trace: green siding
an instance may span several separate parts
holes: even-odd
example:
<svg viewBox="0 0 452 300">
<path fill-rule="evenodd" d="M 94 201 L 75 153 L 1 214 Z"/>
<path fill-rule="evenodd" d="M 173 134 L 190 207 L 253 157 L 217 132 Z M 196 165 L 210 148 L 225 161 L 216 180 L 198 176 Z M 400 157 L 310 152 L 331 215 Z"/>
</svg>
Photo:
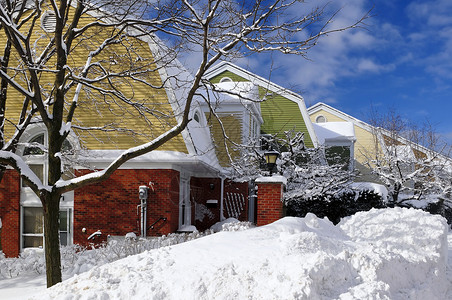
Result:
<svg viewBox="0 0 452 300">
<path fill-rule="evenodd" d="M 225 71 L 214 77 L 210 80 L 213 84 L 219 83 L 220 81 L 223 77 L 227 77 L 231 79 L 232 81 L 237 82 L 245 82 L 249 81 L 238 75 L 229 71 Z"/>
<path fill-rule="evenodd" d="M 273 93 L 273 97 L 267 95 L 267 99 L 261 103 L 261 111 L 264 122 L 261 127 L 261 132 L 267 134 L 276 134 L 293 129 L 304 133 L 306 147 L 313 148 L 313 143 L 302 115 L 300 111 L 298 103 L 296 103 L 280 95 Z M 261 88 L 260 93 L 261 95 L 265 94 L 265 89 Z"/>
<path fill-rule="evenodd" d="M 261 127 L 261 132 L 268 134 L 276 134 L 293 129 L 304 133 L 305 141 L 305 145 L 310 148 L 314 147 L 313 143 L 302 115 L 299 108 L 298 103 L 292 101 L 274 92 L 272 97 L 267 95 L 267 100 L 261 103 L 261 111 L 264 122 Z M 225 71 L 211 79 L 212 84 L 219 83 L 222 78 L 227 77 L 236 82 L 241 82 L 250 81 L 230 71 Z M 259 89 L 260 98 L 263 99 L 267 91 L 264 87 L 260 86 Z"/>
</svg>

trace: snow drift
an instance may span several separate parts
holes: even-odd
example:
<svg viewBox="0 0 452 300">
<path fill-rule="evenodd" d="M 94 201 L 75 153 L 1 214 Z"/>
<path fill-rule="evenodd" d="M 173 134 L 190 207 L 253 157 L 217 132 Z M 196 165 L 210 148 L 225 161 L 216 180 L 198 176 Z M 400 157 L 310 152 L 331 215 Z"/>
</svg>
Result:
<svg viewBox="0 0 452 300">
<path fill-rule="evenodd" d="M 150 251 L 123 259 L 91 270 L 55 286 L 38 295 L 33 299 L 240 299 L 444 299 L 447 288 L 445 269 L 447 256 L 447 225 L 443 218 L 413 209 L 394 208 L 359 213 L 344 220 L 336 226 L 326 219 L 320 219 L 311 214 L 303 218 L 285 218 L 266 226 L 235 232 L 222 232 L 182 244 Z"/>
</svg>

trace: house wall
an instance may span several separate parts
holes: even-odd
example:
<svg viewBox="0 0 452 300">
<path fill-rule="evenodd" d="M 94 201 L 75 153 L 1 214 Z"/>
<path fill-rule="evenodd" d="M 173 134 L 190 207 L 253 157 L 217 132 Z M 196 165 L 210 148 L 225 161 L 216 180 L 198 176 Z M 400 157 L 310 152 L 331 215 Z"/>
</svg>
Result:
<svg viewBox="0 0 452 300">
<path fill-rule="evenodd" d="M 209 80 L 214 84 L 218 83 L 220 82 L 222 78 L 227 77 L 231 79 L 232 81 L 237 82 L 246 82 L 250 81 L 230 71 L 225 71 L 220 74 Z"/>
<path fill-rule="evenodd" d="M 19 255 L 20 247 L 20 181 L 18 173 L 14 170 L 6 170 L 0 184 L 0 217 L 2 221 L 1 236 L 0 235 L 1 245 L 1 249 L 7 257 L 16 257 Z"/>
<path fill-rule="evenodd" d="M 107 235 L 122 236 L 129 232 L 134 232 L 140 235 L 140 215 L 137 207 L 140 203 L 138 196 L 138 188 L 142 185 L 148 186 L 149 182 L 153 182 L 153 189 L 149 190 L 147 205 L 147 228 L 161 217 L 166 217 L 167 221 L 159 221 L 154 228 L 147 231 L 147 235 L 157 236 L 177 231 L 178 227 L 179 207 L 179 193 L 180 175 L 178 171 L 173 170 L 119 169 L 109 179 L 101 183 L 88 186 L 82 189 L 76 189 L 74 197 L 74 243 L 85 245 L 89 244 L 87 237 L 92 233 L 98 230 L 102 232 L 101 238 L 95 239 L 96 243 L 107 239 Z M 86 228 L 86 233 L 82 232 L 82 228 Z M 89 171 L 80 171 L 81 174 Z"/>
<path fill-rule="evenodd" d="M 261 127 L 261 132 L 267 134 L 282 134 L 286 131 L 293 130 L 304 133 L 304 140 L 306 147 L 313 148 L 313 143 L 308 131 L 305 120 L 304 120 L 299 107 L 299 104 L 275 93 L 271 93 L 265 96 L 266 93 L 265 89 L 260 88 L 261 97 L 266 96 L 266 101 L 261 102 L 261 111 L 264 122 Z"/>
</svg>

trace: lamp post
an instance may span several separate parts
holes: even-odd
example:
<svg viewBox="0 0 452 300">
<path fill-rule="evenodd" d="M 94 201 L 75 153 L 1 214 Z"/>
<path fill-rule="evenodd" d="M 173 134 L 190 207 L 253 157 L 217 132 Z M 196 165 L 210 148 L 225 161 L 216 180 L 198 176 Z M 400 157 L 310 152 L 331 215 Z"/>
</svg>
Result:
<svg viewBox="0 0 452 300">
<path fill-rule="evenodd" d="M 272 176 L 272 172 L 274 167 L 276 163 L 276 161 L 279 155 L 279 152 L 272 150 L 270 150 L 266 152 L 265 151 L 264 156 L 266 161 L 267 167 L 270 173 L 270 176 Z"/>
</svg>

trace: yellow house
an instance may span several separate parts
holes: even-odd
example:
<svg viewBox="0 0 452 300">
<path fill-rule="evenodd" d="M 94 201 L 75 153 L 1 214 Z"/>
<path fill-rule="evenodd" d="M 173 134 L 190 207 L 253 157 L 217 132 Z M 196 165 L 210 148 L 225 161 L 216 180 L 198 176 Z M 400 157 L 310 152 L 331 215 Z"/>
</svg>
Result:
<svg viewBox="0 0 452 300">
<path fill-rule="evenodd" d="M 366 168 L 366 163 L 371 157 L 375 157 L 377 144 L 375 138 L 375 133 L 371 125 L 351 116 L 324 103 L 320 102 L 308 108 L 310 119 L 313 123 L 323 127 L 328 126 L 332 128 L 336 127 L 340 127 L 347 123 L 353 128 L 354 134 L 354 142 L 353 149 L 351 152 L 351 157 L 354 162 L 354 168 L 359 171 L 360 175 L 357 179 L 357 181 L 378 182 L 377 178 L 371 174 L 371 172 L 367 166 Z"/>
</svg>

